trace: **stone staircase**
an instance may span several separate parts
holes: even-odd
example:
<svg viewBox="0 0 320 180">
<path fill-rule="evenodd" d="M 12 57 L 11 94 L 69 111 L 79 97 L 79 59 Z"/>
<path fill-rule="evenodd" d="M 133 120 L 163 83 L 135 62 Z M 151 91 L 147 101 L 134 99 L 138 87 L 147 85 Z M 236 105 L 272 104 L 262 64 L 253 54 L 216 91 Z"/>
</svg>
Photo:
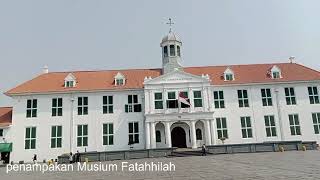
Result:
<svg viewBox="0 0 320 180">
<path fill-rule="evenodd" d="M 200 149 L 190 149 L 184 148 L 180 148 L 175 150 L 171 153 L 170 157 L 181 157 L 196 156 L 202 156 L 202 150 Z M 207 155 L 209 155 L 212 153 L 208 153 L 207 151 Z"/>
</svg>

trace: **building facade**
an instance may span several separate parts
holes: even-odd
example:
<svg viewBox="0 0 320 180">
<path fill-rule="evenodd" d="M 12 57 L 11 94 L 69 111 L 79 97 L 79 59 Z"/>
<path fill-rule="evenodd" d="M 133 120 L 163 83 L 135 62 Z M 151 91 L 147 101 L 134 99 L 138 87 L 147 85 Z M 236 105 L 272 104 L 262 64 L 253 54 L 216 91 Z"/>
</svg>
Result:
<svg viewBox="0 0 320 180">
<path fill-rule="evenodd" d="M 10 130 L 12 123 L 12 107 L 0 107 L 0 161 L 1 159 L 0 164 L 5 163 L 9 163 L 10 161 L 10 154 L 12 150 L 12 141 L 11 143 L 12 131 Z"/>
<path fill-rule="evenodd" d="M 14 101 L 13 107 L 11 132 L 10 141 L 14 143 L 10 159 L 15 162 L 23 160 L 28 163 L 35 153 L 39 159 L 53 159 L 62 154 L 79 151 L 113 151 L 120 150 L 169 147 L 190 148 L 196 148 L 204 144 L 208 145 L 298 140 L 307 141 L 320 141 L 320 104 L 319 100 L 320 72 L 295 63 L 277 63 L 221 66 L 187 67 L 181 66 L 182 42 L 176 34 L 170 31 L 162 40 L 160 45 L 162 50 L 162 68 L 154 69 L 139 69 L 96 71 L 50 72 L 46 68 L 41 75 L 6 92 Z"/>
</svg>

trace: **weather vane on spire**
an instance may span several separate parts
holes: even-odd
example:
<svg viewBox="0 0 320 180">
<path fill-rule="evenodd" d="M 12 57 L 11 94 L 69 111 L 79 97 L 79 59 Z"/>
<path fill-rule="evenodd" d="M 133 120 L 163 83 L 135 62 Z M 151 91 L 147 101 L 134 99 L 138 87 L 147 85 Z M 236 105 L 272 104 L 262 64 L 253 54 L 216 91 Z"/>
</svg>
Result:
<svg viewBox="0 0 320 180">
<path fill-rule="evenodd" d="M 172 25 L 175 23 L 173 23 L 171 18 L 169 18 L 169 22 L 165 23 L 169 25 L 170 28 L 169 31 L 170 33 L 172 29 Z"/>
</svg>

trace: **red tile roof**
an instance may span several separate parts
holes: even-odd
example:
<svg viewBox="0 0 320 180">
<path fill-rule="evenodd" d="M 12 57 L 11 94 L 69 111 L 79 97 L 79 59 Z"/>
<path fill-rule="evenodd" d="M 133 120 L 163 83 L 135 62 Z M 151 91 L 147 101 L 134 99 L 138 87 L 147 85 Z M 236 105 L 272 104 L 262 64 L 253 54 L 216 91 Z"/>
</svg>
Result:
<svg viewBox="0 0 320 180">
<path fill-rule="evenodd" d="M 10 96 L 10 95 L 30 93 L 43 93 L 58 92 L 81 91 L 111 90 L 130 89 L 142 89 L 145 76 L 150 76 L 153 78 L 161 75 L 161 69 L 130 69 L 126 70 L 116 70 L 94 71 L 55 72 L 42 74 L 33 79 L 22 84 L 4 93 Z M 262 83 L 282 82 L 299 81 L 309 81 L 320 80 L 320 72 L 295 63 L 276 63 L 274 64 L 260 64 L 240 65 L 218 66 L 190 67 L 183 68 L 185 72 L 197 75 L 207 74 L 209 75 L 213 85 L 239 84 Z M 64 78 L 71 72 L 76 78 L 77 83 L 75 88 L 64 88 Z M 282 79 L 273 79 L 269 77 L 268 72 L 275 65 L 281 69 Z M 114 77 L 118 72 L 122 73 L 126 78 L 126 82 L 124 86 L 114 86 Z M 235 80 L 231 81 L 224 81 L 223 74 L 228 66 L 235 73 Z"/>
<path fill-rule="evenodd" d="M 0 127 L 3 127 L 8 126 L 12 124 L 12 107 L 0 107 Z"/>
</svg>

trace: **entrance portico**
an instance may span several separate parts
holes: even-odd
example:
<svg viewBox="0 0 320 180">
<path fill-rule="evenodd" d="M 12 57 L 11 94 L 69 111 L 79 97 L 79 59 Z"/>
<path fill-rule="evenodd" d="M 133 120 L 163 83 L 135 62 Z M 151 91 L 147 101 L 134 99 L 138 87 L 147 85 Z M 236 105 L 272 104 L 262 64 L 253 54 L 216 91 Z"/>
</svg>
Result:
<svg viewBox="0 0 320 180">
<path fill-rule="evenodd" d="M 198 148 L 203 144 L 210 145 L 214 143 L 213 139 L 216 137 L 213 137 L 215 133 L 213 132 L 215 128 L 212 124 L 214 124 L 213 119 L 213 113 L 203 113 L 195 113 L 198 115 L 185 113 L 172 115 L 174 114 L 158 115 L 160 114 L 147 115 L 145 124 L 146 146 L 147 149 L 160 148 L 166 147 L 191 148 Z"/>
</svg>

